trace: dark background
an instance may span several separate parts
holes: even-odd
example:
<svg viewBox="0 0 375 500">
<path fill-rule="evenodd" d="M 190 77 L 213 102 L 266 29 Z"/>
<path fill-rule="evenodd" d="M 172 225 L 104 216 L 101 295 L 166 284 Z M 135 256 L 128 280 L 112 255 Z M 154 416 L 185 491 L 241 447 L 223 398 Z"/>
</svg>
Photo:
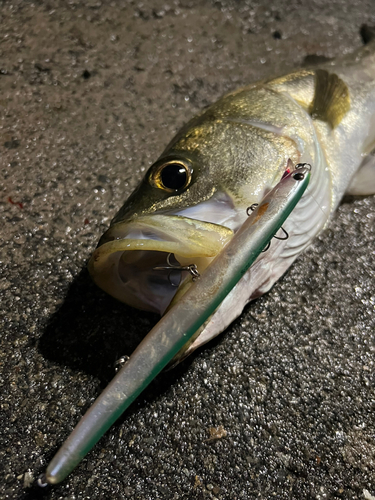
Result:
<svg viewBox="0 0 375 500">
<path fill-rule="evenodd" d="M 374 342 L 374 239 L 375 197 L 345 200 L 328 228 L 267 295 L 253 303 L 224 334 L 173 371 L 160 375 L 71 475 L 60 486 L 40 491 L 30 485 L 45 467 L 79 419 L 113 375 L 112 363 L 121 355 L 129 354 L 158 318 L 128 308 L 105 295 L 91 283 L 84 266 L 111 218 L 179 127 L 202 108 L 226 92 L 266 76 L 288 72 L 302 65 L 307 56 L 335 57 L 352 51 L 362 43 L 359 31 L 363 23 L 375 24 L 374 0 L 340 1 L 289 0 L 221 2 L 198 1 L 112 2 L 63 2 L 2 2 L 0 9 L 0 69 L 1 247 L 0 287 L 2 292 L 0 458 L 0 498 L 19 499 L 275 499 L 371 499 L 375 492 Z M 211 428 L 224 427 L 227 437 L 209 441 Z"/>
</svg>

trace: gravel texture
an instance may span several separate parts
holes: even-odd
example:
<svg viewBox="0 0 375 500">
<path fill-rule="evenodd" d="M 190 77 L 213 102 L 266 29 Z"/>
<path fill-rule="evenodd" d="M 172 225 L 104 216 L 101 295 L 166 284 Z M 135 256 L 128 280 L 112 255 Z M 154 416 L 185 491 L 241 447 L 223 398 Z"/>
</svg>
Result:
<svg viewBox="0 0 375 500">
<path fill-rule="evenodd" d="M 1 344 L 0 499 L 275 499 L 375 499 L 374 310 L 374 239 L 375 197 L 344 200 L 330 226 L 267 295 L 254 302 L 223 335 L 174 370 L 160 375 L 63 484 L 42 490 L 33 484 L 79 419 L 113 375 L 112 363 L 122 354 L 129 354 L 158 318 L 131 309 L 110 298 L 92 284 L 84 266 L 110 220 L 179 127 L 202 108 L 226 92 L 263 77 L 283 73 L 302 65 L 307 55 L 331 57 L 352 51 L 362 43 L 358 30 L 363 23 L 375 24 L 374 0 L 302 0 L 240 1 L 158 0 L 154 2 L 17 1 L 1 2 L 0 31 L 1 268 L 0 277 L 2 324 Z"/>
</svg>

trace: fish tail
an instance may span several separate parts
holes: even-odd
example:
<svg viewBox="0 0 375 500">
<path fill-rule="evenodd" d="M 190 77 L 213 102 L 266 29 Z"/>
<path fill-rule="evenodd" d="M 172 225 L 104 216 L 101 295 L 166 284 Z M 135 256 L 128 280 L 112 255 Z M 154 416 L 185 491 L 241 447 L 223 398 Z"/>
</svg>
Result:
<svg viewBox="0 0 375 500">
<path fill-rule="evenodd" d="M 343 80 L 348 85 L 351 96 L 359 93 L 366 96 L 367 105 L 371 110 L 374 109 L 375 95 L 375 26 L 363 25 L 360 30 L 360 32 L 364 45 L 352 53 L 328 63 L 325 67 L 333 69 Z"/>
<path fill-rule="evenodd" d="M 360 29 L 360 34 L 364 45 L 352 53 L 337 59 L 328 64 L 328 66 L 340 68 L 344 70 L 347 69 L 347 73 L 351 75 L 352 69 L 357 74 L 351 76 L 357 80 L 368 81 L 370 80 L 375 81 L 375 26 L 371 26 L 364 24 Z"/>
<path fill-rule="evenodd" d="M 375 26 L 363 25 L 360 30 L 360 32 L 364 46 L 359 49 L 353 54 L 356 58 L 356 63 L 357 61 L 359 67 L 366 68 L 365 71 L 375 82 Z"/>
<path fill-rule="evenodd" d="M 374 80 L 374 92 L 375 90 L 375 26 L 370 26 L 365 24 L 361 26 L 360 32 L 363 42 L 366 46 L 362 49 L 367 51 L 367 57 L 365 57 L 365 61 L 368 62 L 370 74 L 371 74 Z M 372 178 L 374 178 L 375 170 L 375 160 L 374 156 L 375 150 L 375 105 L 374 107 L 374 112 L 372 116 L 369 133 L 367 139 L 367 144 L 365 148 L 365 153 L 372 153 Z M 375 183 L 373 179 L 371 188 L 373 193 L 375 188 Z"/>
<path fill-rule="evenodd" d="M 362 152 L 363 160 L 350 185 L 346 192 L 353 195 L 369 195 L 375 193 L 375 26 L 363 25 L 360 30 L 361 37 L 365 45 L 354 54 L 357 72 L 353 72 L 352 78 L 357 78 L 367 86 L 368 91 L 365 95 L 366 105 L 365 105 L 368 115 L 367 119 L 368 125 L 366 137 L 362 146 Z"/>
<path fill-rule="evenodd" d="M 360 33 L 363 41 L 365 45 L 359 50 L 359 58 L 362 64 L 367 66 L 368 72 L 375 81 L 375 26 L 363 25 L 361 28 Z"/>
<path fill-rule="evenodd" d="M 363 24 L 360 29 L 360 33 L 362 40 L 365 45 L 375 45 L 375 26 L 370 26 L 366 24 Z"/>
</svg>

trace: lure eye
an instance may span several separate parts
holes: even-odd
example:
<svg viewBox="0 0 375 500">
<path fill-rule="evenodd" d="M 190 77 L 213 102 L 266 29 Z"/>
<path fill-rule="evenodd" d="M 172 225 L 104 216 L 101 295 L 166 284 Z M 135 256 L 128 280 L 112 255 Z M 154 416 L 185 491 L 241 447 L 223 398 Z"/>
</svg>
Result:
<svg viewBox="0 0 375 500">
<path fill-rule="evenodd" d="M 151 168 L 150 181 L 153 186 L 171 193 L 177 192 L 187 188 L 191 181 L 192 171 L 191 165 L 187 161 L 175 160 L 165 161 L 165 160 L 160 163 L 158 162 Z"/>
<path fill-rule="evenodd" d="M 299 172 L 293 174 L 293 178 L 298 181 L 303 180 L 305 176 L 304 175 L 303 173 Z"/>
</svg>

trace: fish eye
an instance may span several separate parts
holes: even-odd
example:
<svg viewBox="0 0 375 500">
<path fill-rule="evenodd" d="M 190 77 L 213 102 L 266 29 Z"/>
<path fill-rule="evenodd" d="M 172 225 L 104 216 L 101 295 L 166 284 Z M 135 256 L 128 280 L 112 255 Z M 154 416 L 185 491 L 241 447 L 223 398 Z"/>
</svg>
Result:
<svg viewBox="0 0 375 500">
<path fill-rule="evenodd" d="M 192 173 L 192 168 L 189 161 L 179 159 L 179 160 L 162 161 L 152 165 L 149 179 L 151 184 L 155 187 L 171 193 L 177 192 L 187 188 L 191 181 Z"/>
</svg>

